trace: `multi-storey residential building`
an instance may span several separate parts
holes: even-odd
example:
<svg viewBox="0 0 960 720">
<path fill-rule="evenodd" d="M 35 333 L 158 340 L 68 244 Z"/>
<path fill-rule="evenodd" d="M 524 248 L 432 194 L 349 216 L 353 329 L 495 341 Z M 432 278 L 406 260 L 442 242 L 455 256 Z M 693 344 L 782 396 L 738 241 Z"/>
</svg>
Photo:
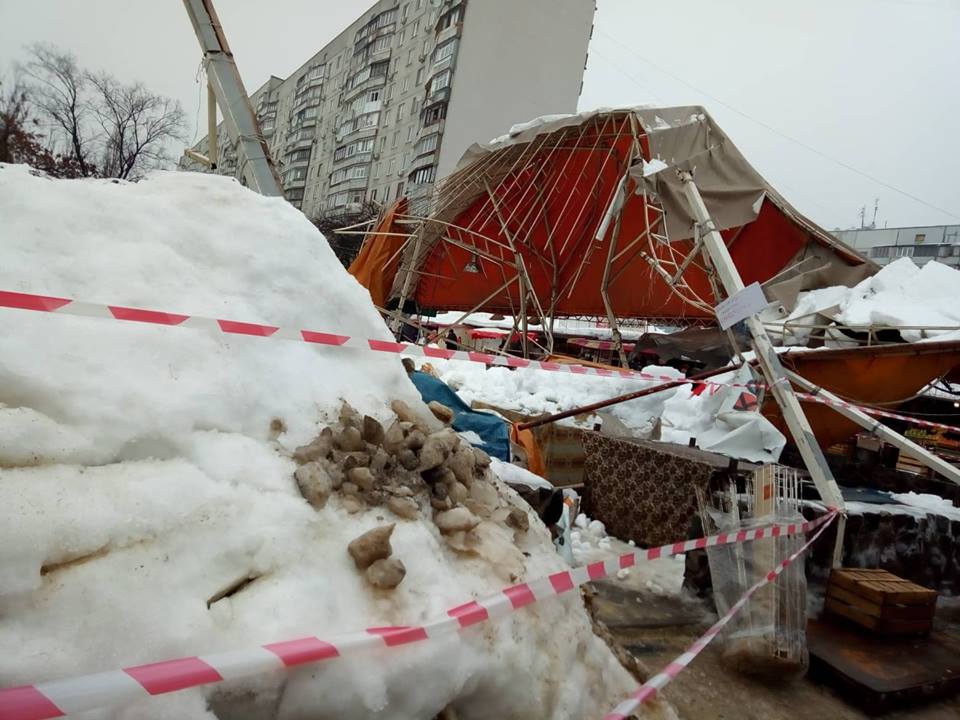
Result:
<svg viewBox="0 0 960 720">
<path fill-rule="evenodd" d="M 575 112 L 580 91 L 596 0 L 381 0 L 286 79 L 272 77 L 250 97 L 273 157 L 277 163 L 287 199 L 312 217 L 327 211 L 346 210 L 368 199 L 384 204 L 432 183 L 452 170 L 468 145 L 500 135 L 514 123 L 544 114 Z M 217 172 L 239 175 L 235 148 L 224 142 L 219 154 Z M 206 153 L 206 137 L 194 149 Z M 180 167 L 201 169 L 186 159 Z"/>
<path fill-rule="evenodd" d="M 879 265 L 884 265 L 901 257 L 911 257 L 918 266 L 934 260 L 960 269 L 960 224 L 947 226 L 926 226 L 891 228 L 869 228 L 834 231 L 834 235 L 842 241 L 867 255 Z"/>
</svg>

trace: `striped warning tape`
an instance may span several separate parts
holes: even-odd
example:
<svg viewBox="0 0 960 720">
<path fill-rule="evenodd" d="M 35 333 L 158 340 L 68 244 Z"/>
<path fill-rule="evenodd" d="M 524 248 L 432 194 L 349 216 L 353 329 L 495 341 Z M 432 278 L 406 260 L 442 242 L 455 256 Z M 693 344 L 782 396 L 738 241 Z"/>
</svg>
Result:
<svg viewBox="0 0 960 720">
<path fill-rule="evenodd" d="M 499 618 L 533 603 L 566 593 L 587 582 L 610 576 L 641 561 L 662 558 L 698 549 L 771 537 L 788 536 L 808 531 L 826 523 L 832 513 L 810 522 L 767 526 L 679 542 L 651 549 L 643 549 L 511 586 L 480 600 L 471 601 L 448 610 L 445 615 L 419 626 L 377 627 L 324 640 L 316 637 L 304 637 L 231 652 L 181 658 L 70 678 L 0 689 L 0 720 L 44 720 L 146 697 L 349 655 L 369 650 L 399 646 L 453 634 L 478 623 Z"/>
<path fill-rule="evenodd" d="M 936 429 L 942 429 L 949 432 L 960 434 L 960 428 L 942 423 L 933 422 L 878 409 L 858 405 L 843 401 L 837 401 L 817 395 L 806 393 L 797 393 L 797 397 L 802 400 L 815 402 L 831 406 L 843 407 L 858 410 L 869 415 L 899 420 L 917 426 Z"/>
<path fill-rule="evenodd" d="M 303 342 L 331 347 L 350 348 L 432 359 L 456 360 L 517 369 L 529 369 L 589 376 L 612 377 L 661 382 L 675 382 L 684 378 L 671 375 L 659 375 L 626 369 L 610 369 L 535 360 L 470 351 L 452 350 L 399 342 L 358 338 L 335 333 L 287 328 L 269 325 L 105 304 L 92 303 L 64 298 L 0 290 L 0 308 L 7 308 L 198 329 L 230 335 L 243 335 L 271 339 Z M 797 397 L 825 404 L 852 407 L 869 414 L 896 419 L 924 427 L 940 428 L 960 434 L 959 428 L 800 393 Z M 741 388 L 753 394 L 764 385 L 760 383 L 723 383 L 706 380 L 689 380 L 692 385 L 706 386 L 712 391 L 726 387 Z"/>
<path fill-rule="evenodd" d="M 508 355 L 496 355 L 473 351 L 453 350 L 400 342 L 360 338 L 335 333 L 282 327 L 256 323 L 81 301 L 72 299 L 0 290 L 0 308 L 7 308 L 169 326 L 193 328 L 221 334 L 245 335 L 276 340 L 296 341 L 331 347 L 350 348 L 432 359 L 456 360 L 519 369 L 529 369 L 588 376 L 613 377 L 650 381 L 671 382 L 685 379 L 674 375 L 659 375 L 627 369 L 609 369 L 562 363 L 526 359 Z M 701 380 L 697 382 L 709 385 L 748 388 L 747 384 L 717 383 Z"/>
<path fill-rule="evenodd" d="M 604 720 L 624 720 L 636 711 L 638 707 L 653 697 L 684 670 L 746 604 L 751 596 L 760 588 L 774 581 L 788 566 L 813 545 L 829 524 L 838 514 L 834 511 L 822 517 L 822 525 L 815 535 L 800 548 L 785 559 L 763 578 L 747 590 L 741 598 L 712 626 L 683 653 L 666 666 L 663 670 L 652 677 L 625 700 L 604 717 Z"/>
</svg>

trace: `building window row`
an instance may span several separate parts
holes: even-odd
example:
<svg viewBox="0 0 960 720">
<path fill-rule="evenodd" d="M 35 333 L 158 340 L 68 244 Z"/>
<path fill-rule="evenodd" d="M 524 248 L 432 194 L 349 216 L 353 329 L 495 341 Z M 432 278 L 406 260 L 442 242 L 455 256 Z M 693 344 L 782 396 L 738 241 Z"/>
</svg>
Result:
<svg viewBox="0 0 960 720">
<path fill-rule="evenodd" d="M 437 23 L 436 30 L 440 32 L 461 21 L 463 6 L 459 5 L 440 16 Z"/>
<path fill-rule="evenodd" d="M 432 61 L 434 64 L 438 64 L 449 59 L 456 53 L 458 38 L 453 38 L 438 46 L 434 51 Z"/>
<path fill-rule="evenodd" d="M 949 257 L 953 254 L 960 254 L 960 246 L 954 248 L 949 245 L 932 245 L 912 246 L 907 245 L 903 246 L 882 246 L 871 248 L 870 254 L 873 258 L 904 257 Z"/>
<path fill-rule="evenodd" d="M 396 18 L 396 8 L 392 8 L 377 15 L 371 18 L 366 25 L 358 30 L 355 36 L 355 41 L 358 41 L 369 34 L 387 26 L 393 23 Z"/>
<path fill-rule="evenodd" d="M 328 207 L 340 207 L 352 203 L 362 203 L 364 199 L 365 190 L 352 190 L 348 191 L 342 191 L 328 196 Z"/>
<path fill-rule="evenodd" d="M 330 178 L 330 186 L 349 180 L 363 179 L 368 177 L 369 171 L 369 164 L 360 164 L 336 170 L 331 173 Z"/>
<path fill-rule="evenodd" d="M 340 136 L 345 135 L 360 129 L 376 126 L 379 121 L 379 112 L 371 112 L 345 121 L 338 126 L 337 133 Z"/>
<path fill-rule="evenodd" d="M 426 154 L 435 151 L 439 143 L 439 133 L 433 133 L 420 139 L 416 144 L 414 151 L 415 155 L 418 156 Z"/>
<path fill-rule="evenodd" d="M 446 104 L 442 103 L 426 108 L 423 112 L 423 127 L 429 127 L 438 123 L 446 117 Z"/>
<path fill-rule="evenodd" d="M 374 138 L 364 138 L 339 148 L 335 150 L 333 157 L 334 162 L 336 162 L 360 154 L 372 152 L 374 143 Z"/>
</svg>

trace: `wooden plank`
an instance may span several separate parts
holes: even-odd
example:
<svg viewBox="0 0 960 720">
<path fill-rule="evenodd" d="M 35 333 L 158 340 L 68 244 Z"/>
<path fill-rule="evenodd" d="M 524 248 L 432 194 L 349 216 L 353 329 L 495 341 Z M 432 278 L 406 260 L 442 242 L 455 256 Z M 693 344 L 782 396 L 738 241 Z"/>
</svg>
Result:
<svg viewBox="0 0 960 720">
<path fill-rule="evenodd" d="M 938 596 L 937 592 L 922 587 L 908 581 L 892 581 L 876 582 L 858 582 L 857 592 L 884 604 L 923 605 L 934 604 Z"/>
<path fill-rule="evenodd" d="M 832 585 L 828 587 L 827 596 L 854 608 L 857 610 L 873 617 L 882 617 L 883 605 L 871 601 L 851 591 L 837 585 Z"/>
<path fill-rule="evenodd" d="M 884 605 L 881 609 L 881 618 L 892 620 L 917 621 L 925 621 L 928 623 L 932 623 L 936 609 L 935 605 Z"/>
<path fill-rule="evenodd" d="M 869 615 L 835 598 L 828 596 L 825 601 L 825 608 L 828 612 L 853 621 L 857 624 L 869 629 L 873 630 L 877 628 L 880 622 L 880 618 Z"/>
</svg>

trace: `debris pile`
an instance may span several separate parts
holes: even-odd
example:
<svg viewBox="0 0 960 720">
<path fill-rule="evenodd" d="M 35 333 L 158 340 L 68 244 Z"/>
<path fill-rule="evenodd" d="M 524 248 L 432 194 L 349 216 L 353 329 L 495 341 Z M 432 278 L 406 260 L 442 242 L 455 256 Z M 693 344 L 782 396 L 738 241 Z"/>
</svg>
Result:
<svg viewBox="0 0 960 720">
<path fill-rule="evenodd" d="M 325 427 L 309 444 L 296 448 L 292 457 L 299 465 L 294 475 L 302 496 L 317 510 L 323 509 L 334 492 L 349 514 L 384 507 L 402 522 L 431 518 L 448 546 L 459 553 L 478 556 L 489 561 L 499 576 L 512 583 L 523 573 L 523 555 L 515 543 L 529 528 L 528 512 L 504 493 L 501 481 L 491 472 L 491 458 L 483 451 L 470 445 L 448 426 L 436 428 L 438 419 L 452 420 L 454 414 L 440 403 L 431 403 L 432 420 L 420 416 L 404 402 L 397 399 L 390 405 L 396 417 L 386 426 L 371 415 L 362 415 L 346 402 L 342 403 L 337 424 Z M 390 537 L 395 524 L 381 526 L 355 539 L 347 549 L 370 584 L 382 589 L 393 589 L 403 580 L 405 569 L 401 559 L 391 557 Z"/>
</svg>

